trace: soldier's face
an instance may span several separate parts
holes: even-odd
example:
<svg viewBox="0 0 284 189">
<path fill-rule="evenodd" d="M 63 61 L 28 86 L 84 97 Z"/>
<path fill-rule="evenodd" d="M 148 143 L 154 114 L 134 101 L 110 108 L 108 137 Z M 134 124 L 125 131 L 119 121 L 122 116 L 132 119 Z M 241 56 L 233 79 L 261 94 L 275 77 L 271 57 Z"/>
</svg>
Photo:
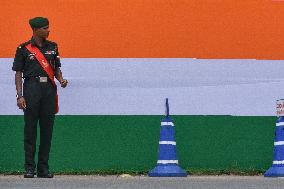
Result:
<svg viewBox="0 0 284 189">
<path fill-rule="evenodd" d="M 49 35 L 50 29 L 49 31 L 49 26 L 46 26 L 41 28 L 35 29 L 36 36 L 37 35 L 39 37 L 43 38 L 47 38 Z"/>
</svg>

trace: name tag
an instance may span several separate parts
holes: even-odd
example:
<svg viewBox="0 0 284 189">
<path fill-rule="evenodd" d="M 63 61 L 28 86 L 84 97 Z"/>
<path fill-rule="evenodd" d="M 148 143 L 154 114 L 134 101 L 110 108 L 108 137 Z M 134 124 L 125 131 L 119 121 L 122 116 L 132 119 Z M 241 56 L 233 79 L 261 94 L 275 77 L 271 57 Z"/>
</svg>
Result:
<svg viewBox="0 0 284 189">
<path fill-rule="evenodd" d="M 45 54 L 48 55 L 55 54 L 55 51 L 46 51 Z"/>
<path fill-rule="evenodd" d="M 47 82 L 48 78 L 47 80 L 47 77 L 40 77 L 40 82 Z"/>
</svg>

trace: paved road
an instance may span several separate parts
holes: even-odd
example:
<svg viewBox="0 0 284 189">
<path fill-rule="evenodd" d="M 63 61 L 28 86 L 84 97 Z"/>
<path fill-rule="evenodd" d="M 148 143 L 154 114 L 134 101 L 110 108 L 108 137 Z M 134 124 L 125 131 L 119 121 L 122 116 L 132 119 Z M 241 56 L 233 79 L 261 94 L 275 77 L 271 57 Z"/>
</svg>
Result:
<svg viewBox="0 0 284 189">
<path fill-rule="evenodd" d="M 284 178 L 265 178 L 261 176 L 189 176 L 185 178 L 152 178 L 145 176 L 137 176 L 133 177 L 128 175 L 116 176 L 68 176 L 66 175 L 56 176 L 52 179 L 41 179 L 37 178 L 29 179 L 24 179 L 23 176 L 6 176 L 0 175 L 0 189 L 35 189 L 39 188 L 44 189 L 95 189 L 93 188 L 100 189 L 189 189 L 245 189 L 284 189 Z"/>
</svg>

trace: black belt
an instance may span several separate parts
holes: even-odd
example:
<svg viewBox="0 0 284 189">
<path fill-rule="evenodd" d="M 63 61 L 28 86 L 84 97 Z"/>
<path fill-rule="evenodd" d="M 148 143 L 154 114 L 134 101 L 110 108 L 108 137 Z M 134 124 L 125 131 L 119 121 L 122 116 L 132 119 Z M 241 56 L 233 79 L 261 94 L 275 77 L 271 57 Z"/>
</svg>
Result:
<svg viewBox="0 0 284 189">
<path fill-rule="evenodd" d="M 24 80 L 26 81 L 35 80 L 41 83 L 45 83 L 50 82 L 52 81 L 48 78 L 50 77 L 40 76 L 34 76 L 30 77 L 25 77 Z"/>
</svg>

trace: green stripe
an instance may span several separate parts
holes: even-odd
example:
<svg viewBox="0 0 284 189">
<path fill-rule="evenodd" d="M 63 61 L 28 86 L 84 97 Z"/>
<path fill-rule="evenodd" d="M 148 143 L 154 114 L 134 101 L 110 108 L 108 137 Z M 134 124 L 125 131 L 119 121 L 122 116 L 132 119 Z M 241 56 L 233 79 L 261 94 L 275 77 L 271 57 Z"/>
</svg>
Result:
<svg viewBox="0 0 284 189">
<path fill-rule="evenodd" d="M 101 172 L 111 173 L 120 172 L 146 172 L 155 167 L 157 159 L 157 152 L 159 139 L 160 121 L 163 116 L 111 116 L 57 116 L 52 143 L 52 150 L 50 156 L 50 166 L 53 171 L 70 173 Z M 171 116 L 174 120 L 179 160 L 180 166 L 189 171 L 198 170 L 258 170 L 263 171 L 270 167 L 273 159 L 273 146 L 274 132 L 276 117 L 228 116 Z M 6 116 L 0 115 L 0 146 L 1 150 L 0 161 L 0 173 L 23 172 L 23 116 Z"/>
</svg>

